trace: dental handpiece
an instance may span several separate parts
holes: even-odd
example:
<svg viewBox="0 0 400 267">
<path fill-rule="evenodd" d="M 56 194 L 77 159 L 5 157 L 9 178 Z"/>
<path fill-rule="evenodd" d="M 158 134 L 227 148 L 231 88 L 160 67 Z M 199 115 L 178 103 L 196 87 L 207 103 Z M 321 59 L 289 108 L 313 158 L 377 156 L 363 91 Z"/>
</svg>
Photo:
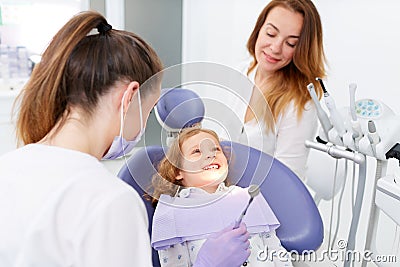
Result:
<svg viewBox="0 0 400 267">
<path fill-rule="evenodd" d="M 319 120 L 323 130 L 327 138 L 328 138 L 328 132 L 332 129 L 332 125 L 326 113 L 321 106 L 321 105 L 317 96 L 315 90 L 313 83 L 311 83 L 307 85 L 307 88 L 314 103 L 316 108 L 317 114 Z"/>
<path fill-rule="evenodd" d="M 235 224 L 233 228 L 234 229 L 238 228 L 243 218 L 247 211 L 247 210 L 254 198 L 255 197 L 259 194 L 260 190 L 259 186 L 255 185 L 250 185 L 248 189 L 248 193 L 250 196 L 249 202 L 247 204 L 245 208 L 238 219 L 238 220 L 235 221 Z"/>
<path fill-rule="evenodd" d="M 357 86 L 356 84 L 352 83 L 350 84 L 349 85 L 350 104 L 350 111 L 353 122 L 357 120 L 356 112 L 355 101 L 355 93 Z"/>
<path fill-rule="evenodd" d="M 380 138 L 377 132 L 376 131 L 376 127 L 374 121 L 370 120 L 368 122 L 368 138 L 370 142 L 374 156 L 378 156 L 376 154 L 376 143 L 377 145 L 380 141 Z"/>
<path fill-rule="evenodd" d="M 375 145 L 379 143 L 380 142 L 380 138 L 376 130 L 376 127 L 374 121 L 370 120 L 368 122 L 368 138 L 370 142 L 370 143 Z"/>
<path fill-rule="evenodd" d="M 317 77 L 316 80 L 319 81 L 324 93 L 324 97 L 325 103 L 330 113 L 330 118 L 333 126 L 336 130 L 340 137 L 343 138 L 343 136 L 346 132 L 344 125 L 343 120 L 340 115 L 336 108 L 335 102 L 333 98 L 328 92 L 325 87 L 323 82 L 322 79 Z"/>
<path fill-rule="evenodd" d="M 354 140 L 357 140 L 361 138 L 362 136 L 362 132 L 360 123 L 357 118 L 356 112 L 355 99 L 355 93 L 357 86 L 355 83 L 350 83 L 352 84 L 349 84 L 350 105 L 350 109 L 352 128 L 353 132 L 352 136 Z"/>
</svg>

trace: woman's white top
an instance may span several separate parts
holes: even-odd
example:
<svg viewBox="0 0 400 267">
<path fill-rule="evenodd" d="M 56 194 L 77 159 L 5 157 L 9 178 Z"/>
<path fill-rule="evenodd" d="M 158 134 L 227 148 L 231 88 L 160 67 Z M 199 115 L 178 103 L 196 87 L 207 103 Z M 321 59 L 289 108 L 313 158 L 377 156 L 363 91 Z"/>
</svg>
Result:
<svg viewBox="0 0 400 267">
<path fill-rule="evenodd" d="M 6 154 L 0 157 L 0 266 L 39 266 L 43 267 L 70 266 L 107 267 L 112 266 L 125 267 L 140 266 L 152 266 L 147 214 L 143 203 L 136 191 L 112 174 L 95 158 L 87 154 L 57 147 L 35 144 L 31 144 Z"/>
<path fill-rule="evenodd" d="M 258 120 L 254 119 L 245 123 L 244 121 L 247 108 L 243 103 L 249 104 L 254 87 L 250 90 L 240 92 L 243 100 L 232 103 L 232 107 L 235 111 L 238 117 L 242 119 L 242 128 L 237 130 L 240 132 L 237 140 L 233 139 L 232 141 L 236 141 L 255 148 L 273 156 L 278 159 L 298 175 L 301 179 L 305 180 L 306 165 L 309 152 L 309 149 L 305 147 L 305 140 L 313 140 L 317 131 L 318 121 L 316 109 L 311 100 L 305 106 L 301 117 L 298 119 L 293 100 L 275 122 L 275 133 L 265 132 L 265 125 L 262 120 Z M 254 84 L 256 69 L 248 75 L 249 80 Z M 307 90 L 305 85 L 304 91 Z"/>
</svg>

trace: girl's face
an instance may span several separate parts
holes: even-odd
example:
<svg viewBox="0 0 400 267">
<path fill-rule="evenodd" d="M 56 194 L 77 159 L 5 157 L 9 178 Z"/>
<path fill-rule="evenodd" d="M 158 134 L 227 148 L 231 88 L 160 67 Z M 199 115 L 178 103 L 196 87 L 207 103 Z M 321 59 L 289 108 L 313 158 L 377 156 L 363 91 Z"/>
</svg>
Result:
<svg viewBox="0 0 400 267">
<path fill-rule="evenodd" d="M 218 140 L 217 140 L 211 135 L 205 132 L 201 132 L 183 141 L 181 148 L 181 152 L 183 160 L 182 165 L 182 169 L 177 179 L 182 180 L 182 184 L 187 187 L 198 187 L 203 189 L 210 193 L 214 193 L 218 186 L 218 185 L 226 179 L 228 171 L 228 167 L 227 160 L 222 150 Z"/>
<path fill-rule="evenodd" d="M 283 7 L 277 6 L 269 12 L 265 21 L 259 32 L 255 47 L 255 56 L 257 60 L 259 70 L 267 74 L 271 74 L 287 65 L 292 61 L 293 57 L 301 31 L 303 23 L 303 16 L 299 13 L 297 13 Z"/>
</svg>

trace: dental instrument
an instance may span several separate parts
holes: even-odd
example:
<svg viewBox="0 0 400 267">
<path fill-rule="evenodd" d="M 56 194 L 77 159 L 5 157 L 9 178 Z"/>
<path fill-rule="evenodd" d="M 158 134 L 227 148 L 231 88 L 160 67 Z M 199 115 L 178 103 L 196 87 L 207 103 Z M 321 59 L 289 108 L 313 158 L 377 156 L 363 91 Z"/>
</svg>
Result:
<svg viewBox="0 0 400 267">
<path fill-rule="evenodd" d="M 326 113 L 323 109 L 317 96 L 315 90 L 314 85 L 315 84 L 311 83 L 307 85 L 307 88 L 314 103 L 316 108 L 317 114 L 319 120 L 326 137 L 327 140 L 324 141 L 328 141 L 328 134 L 329 132 L 332 128 L 333 127 Z"/>
<path fill-rule="evenodd" d="M 351 121 L 352 131 L 353 131 L 352 136 L 354 142 L 357 143 L 358 141 L 362 136 L 362 132 L 360 123 L 357 118 L 355 100 L 355 93 L 357 86 L 355 83 L 350 83 L 352 84 L 349 84 L 350 106 Z"/>
<path fill-rule="evenodd" d="M 248 189 L 248 193 L 250 196 L 249 202 L 247 204 L 245 208 L 241 214 L 238 220 L 235 221 L 235 224 L 233 228 L 234 229 L 238 228 L 243 218 L 246 213 L 248 208 L 252 202 L 254 198 L 255 197 L 259 194 L 260 190 L 260 189 L 258 185 L 250 185 Z"/>
<path fill-rule="evenodd" d="M 349 85 L 350 104 L 350 111 L 351 117 L 353 121 L 357 121 L 356 109 L 355 104 L 355 92 L 357 88 L 357 85 L 355 83 L 352 83 L 350 84 Z"/>
<path fill-rule="evenodd" d="M 332 143 L 324 144 L 306 141 L 305 146 L 323 151 L 335 158 L 346 158 L 353 161 L 352 202 L 352 218 L 347 242 L 346 253 L 355 249 L 355 235 L 357 231 L 360 218 L 360 211 L 367 177 L 366 168 L 366 156 L 370 156 L 376 159 L 377 163 L 375 175 L 372 187 L 372 196 L 373 202 L 371 203 L 364 251 L 371 251 L 373 260 L 381 254 L 376 246 L 377 227 L 380 211 L 385 212 L 395 223 L 400 225 L 398 209 L 400 191 L 400 187 L 391 176 L 386 175 L 387 167 L 389 158 L 395 158 L 400 161 L 400 139 L 399 135 L 400 127 L 400 118 L 388 107 L 380 101 L 372 99 L 362 99 L 355 102 L 355 93 L 357 86 L 354 82 L 349 85 L 350 101 L 350 108 L 336 110 L 335 103 L 327 91 L 321 79 L 317 78 L 323 88 L 325 103 L 330 113 L 329 119 L 333 126 L 329 133 L 329 141 Z M 356 191 L 354 193 L 355 181 L 355 163 L 359 164 L 358 173 L 358 179 Z M 344 262 L 345 267 L 355 263 L 351 257 Z M 363 258 L 362 267 L 366 266 L 367 260 Z M 332 240 L 336 240 L 336 231 Z M 337 137 L 342 137 L 340 141 Z M 377 263 L 378 267 L 382 265 Z"/>
<path fill-rule="evenodd" d="M 323 90 L 324 94 L 324 100 L 327 107 L 330 113 L 330 119 L 334 128 L 335 128 L 340 138 L 343 139 L 343 135 L 347 132 L 344 126 L 343 119 L 337 109 L 333 97 L 332 98 L 326 89 L 326 88 L 322 80 L 322 79 L 317 77 L 316 79 L 320 84 Z"/>
<path fill-rule="evenodd" d="M 368 122 L 368 137 L 371 143 L 372 144 L 376 145 L 377 144 L 380 142 L 380 138 L 376 131 L 376 127 L 374 121 L 370 120 Z"/>
<path fill-rule="evenodd" d="M 374 121 L 370 120 L 368 122 L 368 138 L 370 142 L 374 156 L 376 157 L 376 145 L 380 142 L 380 138 L 376 131 L 376 127 Z"/>
</svg>

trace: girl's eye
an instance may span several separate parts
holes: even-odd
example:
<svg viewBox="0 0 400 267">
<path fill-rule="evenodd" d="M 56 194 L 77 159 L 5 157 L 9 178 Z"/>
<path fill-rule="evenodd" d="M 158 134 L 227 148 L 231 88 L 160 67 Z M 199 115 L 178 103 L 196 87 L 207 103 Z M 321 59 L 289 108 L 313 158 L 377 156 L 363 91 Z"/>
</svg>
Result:
<svg viewBox="0 0 400 267">
<path fill-rule="evenodd" d="M 200 153 L 200 149 L 194 149 L 192 152 L 192 154 Z"/>
<path fill-rule="evenodd" d="M 221 151 L 221 148 L 219 147 L 214 147 L 213 151 Z"/>
</svg>

